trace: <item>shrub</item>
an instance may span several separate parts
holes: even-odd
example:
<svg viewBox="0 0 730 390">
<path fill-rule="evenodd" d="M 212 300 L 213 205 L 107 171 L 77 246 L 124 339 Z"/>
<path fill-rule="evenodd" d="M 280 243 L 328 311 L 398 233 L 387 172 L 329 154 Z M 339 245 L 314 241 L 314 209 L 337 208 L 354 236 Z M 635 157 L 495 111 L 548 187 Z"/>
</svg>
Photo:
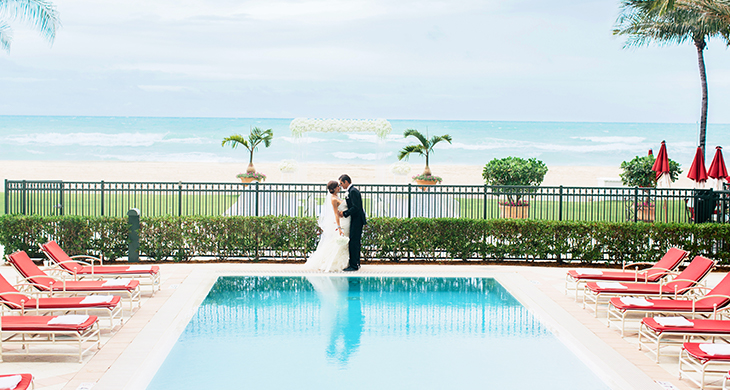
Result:
<svg viewBox="0 0 730 390">
<path fill-rule="evenodd" d="M 641 157 L 638 156 L 630 161 L 625 161 L 621 163 L 620 167 L 623 171 L 620 175 L 623 184 L 627 186 L 650 188 L 656 187 L 656 172 L 652 170 L 655 159 L 654 155 L 649 155 Z M 681 170 L 678 163 L 669 158 L 670 177 L 672 182 L 676 181 Z"/>
<path fill-rule="evenodd" d="M 510 259 L 533 261 L 541 260 L 619 263 L 623 261 L 656 261 L 669 247 L 676 246 L 698 255 L 703 255 L 726 264 L 730 263 L 730 224 L 699 224 L 623 223 L 492 219 L 488 220 L 415 218 L 411 219 L 370 218 L 363 232 L 363 261 L 379 260 L 390 261 L 459 261 L 479 260 L 500 261 Z M 221 260 L 240 258 L 256 261 L 263 258 L 304 260 L 315 248 L 319 231 L 316 218 L 296 218 L 280 216 L 260 217 L 167 217 L 141 218 L 140 245 L 141 255 L 157 261 L 185 261 L 195 257 L 209 257 Z M 6 215 L 0 217 L 0 244 L 5 245 L 5 254 L 24 249 L 34 257 L 41 257 L 37 246 L 52 238 L 70 254 L 90 254 L 101 255 L 110 261 L 126 255 L 128 227 L 126 219 L 105 217 L 47 217 Z"/>
<path fill-rule="evenodd" d="M 543 162 L 533 158 L 527 160 L 517 157 L 507 157 L 502 159 L 494 159 L 487 163 L 483 169 L 482 175 L 487 185 L 498 186 L 539 186 L 542 182 L 548 170 L 547 166 Z M 521 192 L 530 192 L 530 189 L 511 189 L 507 190 L 497 187 L 494 192 L 508 192 L 507 197 L 510 205 L 519 205 L 522 197 Z"/>
</svg>

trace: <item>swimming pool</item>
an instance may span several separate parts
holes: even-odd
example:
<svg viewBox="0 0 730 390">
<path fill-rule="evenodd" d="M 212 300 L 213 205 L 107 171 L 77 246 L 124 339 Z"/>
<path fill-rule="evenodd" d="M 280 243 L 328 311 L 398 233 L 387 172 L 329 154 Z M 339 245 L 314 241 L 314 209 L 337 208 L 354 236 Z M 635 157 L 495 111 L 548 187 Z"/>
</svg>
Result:
<svg viewBox="0 0 730 390">
<path fill-rule="evenodd" d="M 408 389 L 412 388 L 569 389 L 609 389 L 606 385 L 591 371 L 537 319 L 495 280 L 490 278 L 376 277 L 312 276 L 302 277 L 246 276 L 219 278 L 149 385 L 149 390 L 216 388 L 247 389 Z"/>
</svg>

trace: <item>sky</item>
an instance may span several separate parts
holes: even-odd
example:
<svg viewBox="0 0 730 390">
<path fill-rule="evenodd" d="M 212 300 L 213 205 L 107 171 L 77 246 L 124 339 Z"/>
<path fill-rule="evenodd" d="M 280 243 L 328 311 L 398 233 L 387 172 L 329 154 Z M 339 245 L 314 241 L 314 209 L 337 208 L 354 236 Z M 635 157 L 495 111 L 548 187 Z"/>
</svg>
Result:
<svg viewBox="0 0 730 390">
<path fill-rule="evenodd" d="M 692 44 L 624 49 L 624 38 L 611 35 L 619 9 L 619 1 L 565 0 L 419 0 L 55 0 L 63 25 L 51 46 L 22 22 L 13 22 L 14 38 L 10 53 L 0 52 L 0 115 L 55 115 L 294 118 L 356 118 L 602 122 L 697 123 L 700 111 L 700 89 L 696 53 Z M 711 41 L 705 55 L 709 85 L 709 123 L 730 123 L 730 53 L 722 41 Z"/>
</svg>

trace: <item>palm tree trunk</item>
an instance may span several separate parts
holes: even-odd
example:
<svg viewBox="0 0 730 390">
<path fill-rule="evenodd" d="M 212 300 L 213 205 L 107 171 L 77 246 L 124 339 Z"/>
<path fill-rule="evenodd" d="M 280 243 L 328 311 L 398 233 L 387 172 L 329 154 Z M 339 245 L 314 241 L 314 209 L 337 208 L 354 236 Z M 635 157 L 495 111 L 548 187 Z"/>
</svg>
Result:
<svg viewBox="0 0 730 390">
<path fill-rule="evenodd" d="M 431 175 L 431 171 L 429 165 L 429 156 L 427 152 L 426 157 L 426 165 L 422 174 L 425 175 Z"/>
<path fill-rule="evenodd" d="M 708 102 L 708 91 L 706 71 L 704 60 L 703 51 L 705 49 L 706 45 L 704 38 L 694 40 L 697 51 L 699 69 L 702 89 L 702 101 L 699 140 L 699 146 L 702 150 L 703 158 L 705 153 L 706 133 L 707 122 Z"/>
<path fill-rule="evenodd" d="M 248 173 L 255 173 L 256 171 L 253 162 L 253 158 L 254 152 L 252 149 L 250 152 L 250 157 L 249 164 L 246 171 Z"/>
</svg>

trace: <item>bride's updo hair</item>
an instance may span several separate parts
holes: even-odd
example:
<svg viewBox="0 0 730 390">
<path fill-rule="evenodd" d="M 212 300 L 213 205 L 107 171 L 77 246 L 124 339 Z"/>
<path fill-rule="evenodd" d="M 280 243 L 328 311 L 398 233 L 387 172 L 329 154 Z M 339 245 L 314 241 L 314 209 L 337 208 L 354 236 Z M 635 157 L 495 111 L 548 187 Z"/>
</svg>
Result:
<svg viewBox="0 0 730 390">
<path fill-rule="evenodd" d="M 334 194 L 336 188 L 339 187 L 339 182 L 337 181 L 331 180 L 333 181 L 329 181 L 327 185 L 327 188 L 330 194 Z"/>
</svg>

